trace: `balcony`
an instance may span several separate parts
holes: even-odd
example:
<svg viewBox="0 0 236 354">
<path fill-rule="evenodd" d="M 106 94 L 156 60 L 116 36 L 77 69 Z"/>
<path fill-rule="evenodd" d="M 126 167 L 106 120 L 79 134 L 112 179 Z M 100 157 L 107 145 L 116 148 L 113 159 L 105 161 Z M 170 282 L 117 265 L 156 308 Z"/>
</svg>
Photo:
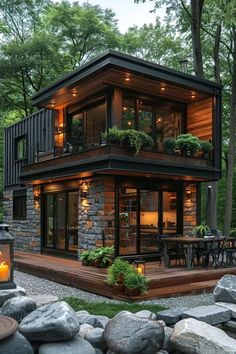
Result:
<svg viewBox="0 0 236 354">
<path fill-rule="evenodd" d="M 136 157 L 131 149 L 120 146 L 110 144 L 103 146 L 95 146 L 77 153 L 64 153 L 56 149 L 54 153 L 50 153 L 38 156 L 37 162 L 24 166 L 20 178 L 23 181 L 41 180 L 51 178 L 56 178 L 62 176 L 67 176 L 78 175 L 86 172 L 95 173 L 118 174 L 124 173 L 132 175 L 157 175 L 163 178 L 173 178 L 195 180 L 207 180 L 217 178 L 219 172 L 213 167 L 213 160 L 209 159 L 182 156 L 178 153 L 172 154 L 168 154 L 163 152 L 152 150 L 141 150 Z"/>
</svg>

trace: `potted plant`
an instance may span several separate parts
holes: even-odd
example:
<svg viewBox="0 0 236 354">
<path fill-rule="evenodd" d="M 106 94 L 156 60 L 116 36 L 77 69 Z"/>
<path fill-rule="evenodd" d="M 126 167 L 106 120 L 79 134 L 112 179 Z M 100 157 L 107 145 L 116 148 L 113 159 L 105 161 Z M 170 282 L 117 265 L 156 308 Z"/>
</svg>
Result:
<svg viewBox="0 0 236 354">
<path fill-rule="evenodd" d="M 90 265 L 89 256 L 90 258 L 90 250 L 85 250 L 87 251 L 83 251 L 80 256 L 80 260 L 82 263 L 82 265 L 86 266 Z"/>
<path fill-rule="evenodd" d="M 126 294 L 129 296 L 136 296 L 141 294 L 142 293 L 147 291 L 148 289 L 148 280 L 145 276 L 138 274 L 136 272 L 134 273 L 130 273 L 125 276 L 124 285 L 125 283 L 126 289 Z"/>
<path fill-rule="evenodd" d="M 108 266 L 107 277 L 107 282 L 108 284 L 113 286 L 113 292 L 116 293 L 120 292 L 124 292 L 125 288 L 124 281 L 125 277 L 130 273 L 134 273 L 135 271 L 132 265 L 126 260 L 124 260 L 120 258 L 116 258 L 113 263 L 109 268 Z"/>
<path fill-rule="evenodd" d="M 120 145 L 122 141 L 123 137 L 123 130 L 118 128 L 117 126 L 113 126 L 112 128 L 108 128 L 106 131 L 101 133 L 101 140 L 102 144 L 100 145 L 104 145 L 107 144 L 107 143 Z"/>
<path fill-rule="evenodd" d="M 134 151 L 135 152 L 135 156 L 139 153 L 140 149 L 147 146 L 152 147 L 154 144 L 153 140 L 149 135 L 144 132 L 133 129 L 127 129 L 122 131 L 122 142 L 123 146 L 128 147 Z"/>
<path fill-rule="evenodd" d="M 208 232 L 209 234 L 210 230 L 208 226 L 203 224 L 201 224 L 199 225 L 195 227 L 194 226 L 193 233 L 194 234 L 199 237 L 204 237 Z"/>
<path fill-rule="evenodd" d="M 200 146 L 201 152 L 202 150 L 203 157 L 208 158 L 210 157 L 210 154 L 213 148 L 212 144 L 210 142 L 202 140 L 199 140 Z"/>
<path fill-rule="evenodd" d="M 85 251 L 81 254 L 80 259 L 81 260 L 83 265 L 89 265 L 98 267 L 102 268 L 107 267 L 112 263 L 112 261 L 114 254 L 114 247 L 112 246 L 110 247 L 103 247 L 97 248 L 90 250 Z"/>
<path fill-rule="evenodd" d="M 141 141 L 141 148 L 143 148 L 147 150 L 152 150 L 153 146 L 154 146 L 154 142 L 151 136 L 144 132 L 140 131 L 139 133 Z"/>
<path fill-rule="evenodd" d="M 172 154 L 173 153 L 174 153 L 176 145 L 176 139 L 175 139 L 172 137 L 168 137 L 163 140 L 163 144 L 164 152 Z"/>
<path fill-rule="evenodd" d="M 186 156 L 193 156 L 195 152 L 201 148 L 198 137 L 191 135 L 193 134 L 187 133 L 189 134 L 182 134 L 177 137 L 176 142 L 176 147 L 182 152 L 180 153 Z"/>
</svg>

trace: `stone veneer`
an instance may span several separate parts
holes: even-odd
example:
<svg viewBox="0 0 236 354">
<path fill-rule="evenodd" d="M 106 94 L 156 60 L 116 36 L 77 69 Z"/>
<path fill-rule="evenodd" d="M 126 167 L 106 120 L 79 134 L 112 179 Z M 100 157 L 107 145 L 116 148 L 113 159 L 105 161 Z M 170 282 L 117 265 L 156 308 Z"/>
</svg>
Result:
<svg viewBox="0 0 236 354">
<path fill-rule="evenodd" d="M 197 209 L 196 202 L 197 204 L 196 197 L 196 185 L 192 184 L 186 184 L 188 183 L 184 184 L 184 194 L 183 198 L 184 202 L 183 211 L 183 235 L 187 235 L 191 234 L 192 229 L 196 226 L 196 213 Z M 191 193 L 189 195 L 188 191 L 189 192 Z"/>
<path fill-rule="evenodd" d="M 40 252 L 41 231 L 40 220 L 40 203 L 35 204 L 34 196 L 33 191 L 33 187 L 27 187 L 27 219 L 13 219 L 13 190 L 4 190 L 4 223 L 9 224 L 9 231 L 15 238 L 14 245 L 16 249 L 25 251 L 34 252 Z"/>
<path fill-rule="evenodd" d="M 114 177 L 96 177 L 80 181 L 80 188 L 83 189 L 83 183 L 87 183 L 88 189 L 87 198 L 85 199 L 79 197 L 78 226 L 78 257 L 83 250 L 97 247 L 114 245 L 115 239 L 115 181 Z"/>
</svg>

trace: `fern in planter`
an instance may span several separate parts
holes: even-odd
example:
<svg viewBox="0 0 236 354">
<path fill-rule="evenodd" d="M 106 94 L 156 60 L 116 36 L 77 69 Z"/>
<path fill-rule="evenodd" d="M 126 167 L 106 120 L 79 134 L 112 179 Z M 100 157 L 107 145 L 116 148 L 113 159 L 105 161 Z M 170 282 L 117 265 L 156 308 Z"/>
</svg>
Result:
<svg viewBox="0 0 236 354">
<path fill-rule="evenodd" d="M 115 285 L 118 283 L 123 283 L 124 279 L 127 275 L 127 274 L 134 273 L 135 271 L 133 266 L 126 260 L 124 260 L 120 258 L 116 258 L 113 263 L 108 269 L 107 274 L 107 283 L 111 285 Z"/>
<path fill-rule="evenodd" d="M 211 152 L 213 148 L 212 144 L 210 142 L 202 140 L 199 140 L 200 146 L 201 152 L 202 150 L 203 155 L 205 158 L 209 158 Z"/>
<path fill-rule="evenodd" d="M 122 141 L 123 137 L 123 130 L 118 128 L 117 126 L 113 126 L 112 128 L 108 128 L 106 131 L 101 133 L 101 139 L 103 143 L 104 144 L 109 143 L 113 144 L 117 144 L 120 145 Z"/>
<path fill-rule="evenodd" d="M 122 141 L 124 146 L 126 146 L 130 148 L 135 152 L 135 156 L 138 154 L 141 148 L 149 146 L 152 147 L 154 144 L 153 140 L 149 135 L 144 132 L 139 131 L 134 129 L 128 129 L 123 131 L 122 135 L 123 137 Z"/>
<path fill-rule="evenodd" d="M 202 225 L 199 225 L 195 227 L 194 226 L 193 233 L 194 234 L 199 237 L 203 237 L 204 236 L 208 233 L 210 232 L 210 230 L 208 226 L 206 225 L 200 224 Z"/>
<path fill-rule="evenodd" d="M 128 295 L 138 295 L 148 290 L 148 285 L 149 281 L 148 280 L 145 276 L 141 275 L 140 275 L 135 272 L 136 273 L 131 273 L 126 275 L 125 278 L 124 283 L 126 287 L 127 290 L 126 291 Z"/>
<path fill-rule="evenodd" d="M 199 138 L 189 133 L 187 134 L 182 134 L 177 137 L 176 142 L 176 147 L 180 150 L 183 155 L 189 156 L 193 156 L 195 152 L 196 151 L 201 149 L 200 143 L 199 142 Z"/>
<path fill-rule="evenodd" d="M 172 137 L 168 137 L 163 140 L 163 147 L 165 152 L 168 153 L 174 153 L 176 145 L 176 139 L 175 139 Z"/>
<path fill-rule="evenodd" d="M 109 266 L 112 262 L 112 261 L 114 254 L 114 248 L 113 246 L 111 247 L 103 247 L 97 248 L 90 250 L 83 251 L 80 257 L 80 261 L 81 260 L 83 265 L 90 265 L 100 267 L 105 267 Z"/>
</svg>

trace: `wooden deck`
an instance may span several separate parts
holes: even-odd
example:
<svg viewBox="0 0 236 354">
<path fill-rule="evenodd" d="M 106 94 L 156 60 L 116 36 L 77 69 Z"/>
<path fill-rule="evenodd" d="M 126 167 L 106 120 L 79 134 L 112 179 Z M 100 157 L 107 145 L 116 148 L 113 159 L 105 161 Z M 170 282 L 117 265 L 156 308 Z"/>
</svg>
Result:
<svg viewBox="0 0 236 354">
<path fill-rule="evenodd" d="M 74 260 L 63 259 L 58 257 L 17 251 L 14 258 L 15 262 L 15 269 L 60 283 L 78 288 L 87 291 L 111 298 L 132 301 L 136 301 L 155 298 L 174 296 L 183 294 L 198 293 L 204 292 L 212 290 L 219 279 L 226 274 L 232 274 L 236 275 L 236 268 L 228 268 L 210 269 L 206 270 L 201 268 L 197 268 L 188 272 L 185 267 L 178 267 L 174 265 L 170 268 L 159 267 L 159 263 L 155 262 L 146 263 L 146 275 L 150 281 L 150 287 L 148 293 L 143 295 L 131 298 L 123 294 L 119 295 L 113 294 L 110 286 L 106 282 L 106 269 L 82 266 L 81 262 Z"/>
</svg>

